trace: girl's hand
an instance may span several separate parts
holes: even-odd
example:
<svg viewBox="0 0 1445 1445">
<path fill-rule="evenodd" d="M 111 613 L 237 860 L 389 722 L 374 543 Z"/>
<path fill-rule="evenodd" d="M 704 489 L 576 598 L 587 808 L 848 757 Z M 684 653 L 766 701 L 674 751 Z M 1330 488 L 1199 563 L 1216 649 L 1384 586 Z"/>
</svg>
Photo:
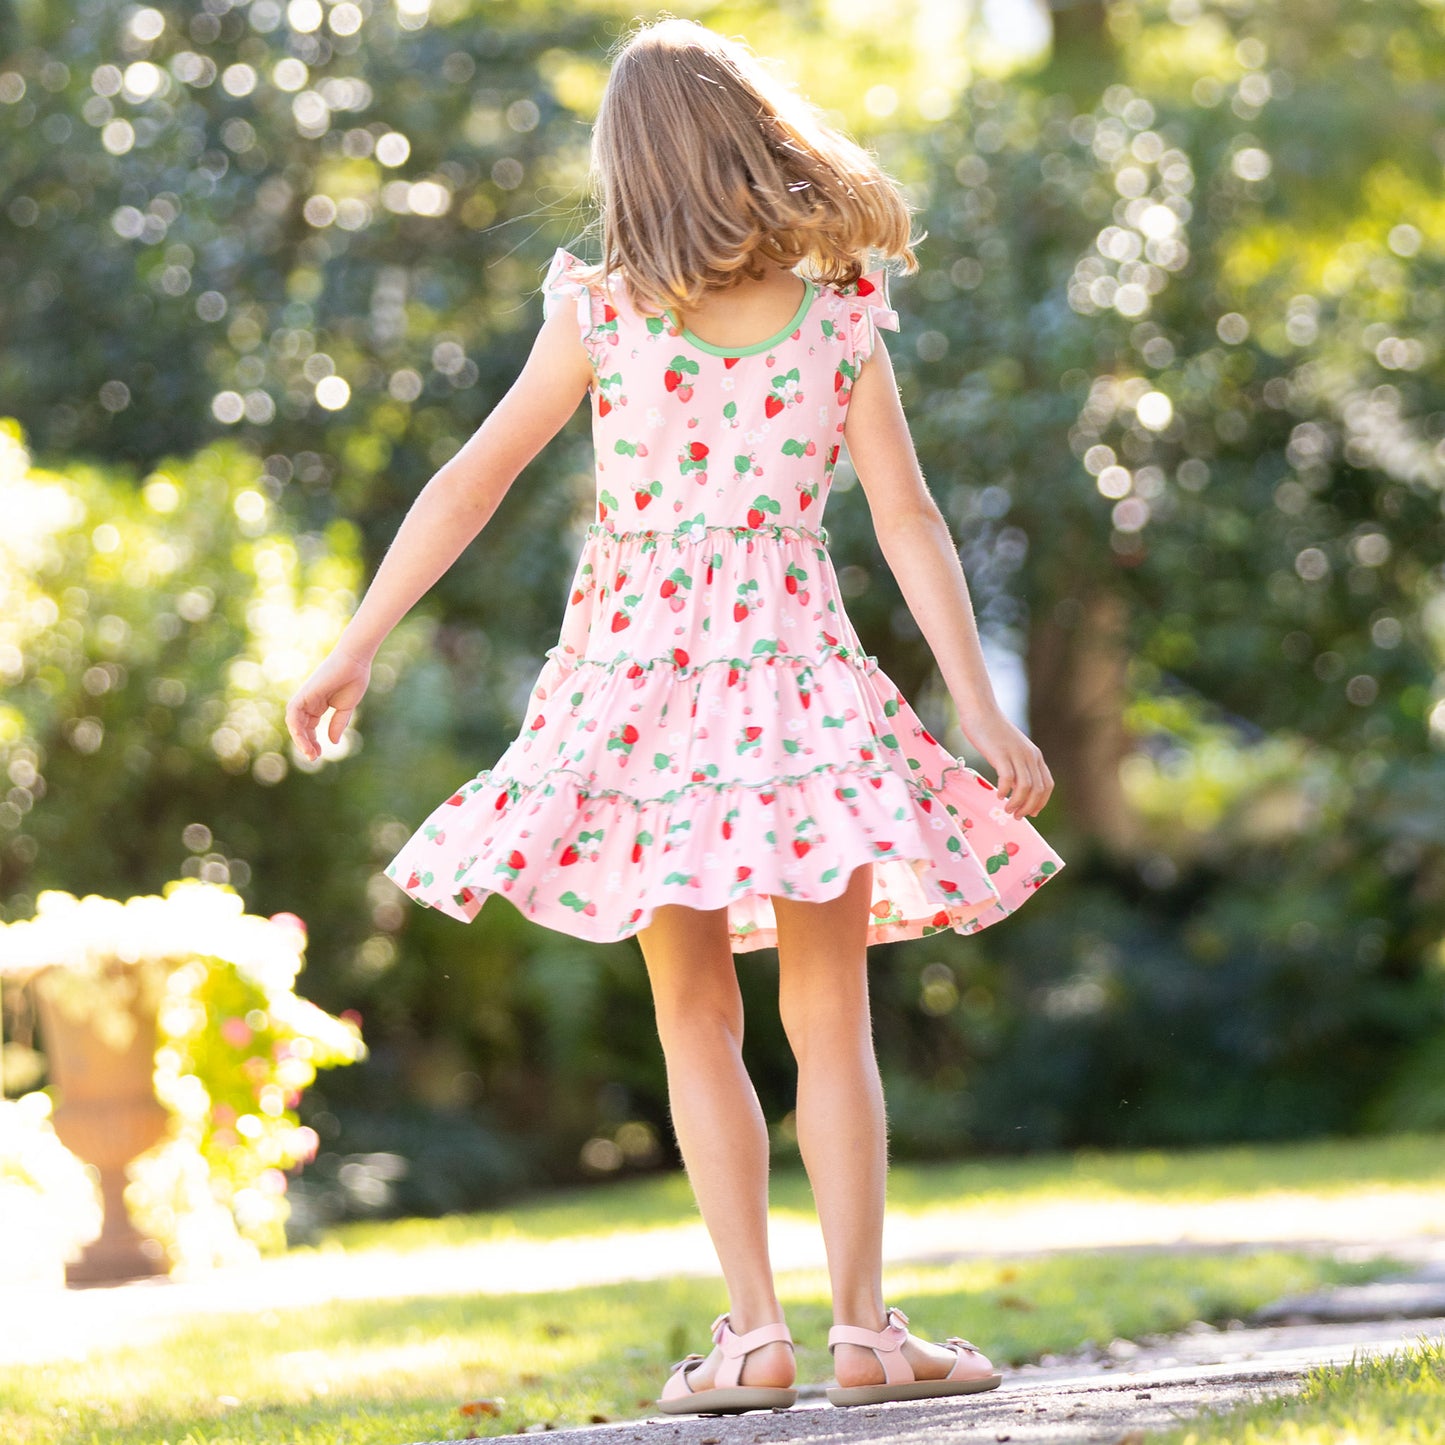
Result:
<svg viewBox="0 0 1445 1445">
<path fill-rule="evenodd" d="M 1016 818 L 1035 815 L 1040 811 L 1053 791 L 1054 781 L 1039 748 L 999 710 L 994 709 L 974 719 L 960 718 L 961 729 L 997 774 L 997 791 L 1007 799 L 1006 810 Z"/>
<path fill-rule="evenodd" d="M 369 660 L 353 656 L 337 647 L 333 649 L 289 700 L 285 715 L 288 729 L 301 753 L 313 762 L 321 755 L 316 735 L 316 725 L 328 707 L 335 710 L 327 735 L 333 744 L 339 743 L 355 709 L 369 685 L 371 665 Z"/>
</svg>

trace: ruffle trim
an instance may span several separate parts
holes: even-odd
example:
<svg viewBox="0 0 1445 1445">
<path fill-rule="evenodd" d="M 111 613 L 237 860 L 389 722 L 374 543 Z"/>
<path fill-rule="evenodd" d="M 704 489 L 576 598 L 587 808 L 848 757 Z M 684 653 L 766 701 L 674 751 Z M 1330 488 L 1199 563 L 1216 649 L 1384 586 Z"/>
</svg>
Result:
<svg viewBox="0 0 1445 1445">
<path fill-rule="evenodd" d="M 595 368 L 599 368 L 605 357 L 606 340 L 601 328 L 615 322 L 616 313 L 602 287 L 584 278 L 597 268 L 560 246 L 553 255 L 542 285 L 544 319 L 549 319 L 561 305 L 570 304 L 575 308 L 581 340 Z"/>
<path fill-rule="evenodd" d="M 774 539 L 790 539 L 807 540 L 826 547 L 830 538 L 825 527 L 813 529 L 796 524 L 765 523 L 755 527 L 742 524 L 693 524 L 679 529 L 616 529 L 601 521 L 593 520 L 584 530 L 584 540 L 595 537 L 618 541 L 635 539 L 655 542 L 661 538 L 671 538 L 673 547 L 707 540 L 708 534 L 725 531 L 736 541 L 756 536 Z"/>
<path fill-rule="evenodd" d="M 472 802 L 492 831 L 470 841 L 451 836 L 466 820 L 445 803 L 386 869 L 386 875 L 418 902 L 468 923 L 491 892 L 500 892 L 530 919 L 575 937 L 605 943 L 630 937 L 652 921 L 656 908 L 672 902 L 703 911 L 727 907 L 730 945 L 735 953 L 777 945 L 773 896 L 820 903 L 844 893 L 857 866 L 875 865 L 866 941 L 871 945 L 944 931 L 971 934 L 1008 915 L 1064 865 L 1026 820 L 992 821 L 992 785 L 961 763 L 944 793 L 922 799 L 895 768 L 873 773 L 832 764 L 755 792 L 724 786 L 678 810 L 670 799 L 650 801 L 619 825 L 610 797 L 596 818 L 597 796 L 563 773 L 561 788 L 537 795 L 537 785 L 513 794 L 487 771 L 448 803 Z M 677 863 L 667 862 L 672 837 L 677 837 Z M 971 829 L 963 827 L 961 807 L 969 808 Z"/>
<path fill-rule="evenodd" d="M 682 665 L 676 661 L 675 653 L 660 654 L 643 662 L 630 654 L 611 659 L 591 658 L 569 655 L 564 644 L 559 643 L 548 649 L 545 656 L 563 669 L 562 676 L 577 666 L 596 666 L 609 672 L 622 667 L 628 676 L 665 665 L 680 679 L 709 668 L 724 666 L 739 669 L 783 663 L 799 665 L 801 671 L 818 668 L 828 655 L 834 656 L 870 678 L 881 669 L 877 656 L 840 644 L 820 643 L 818 654 L 766 652 L 733 657 L 721 656 Z"/>
<path fill-rule="evenodd" d="M 878 328 L 896 331 L 900 329 L 899 313 L 890 305 L 888 293 L 888 270 L 880 268 L 865 274 L 853 283 L 839 286 L 834 289 L 847 301 L 854 366 L 860 368 L 875 348 Z"/>
<path fill-rule="evenodd" d="M 590 786 L 591 775 L 566 764 L 555 764 L 527 783 L 509 776 L 498 779 L 497 769 L 487 769 L 459 791 L 465 802 L 485 785 L 506 792 L 513 807 L 556 776 L 582 780 L 571 785 L 581 800 L 601 799 L 629 805 L 636 810 L 664 803 L 673 804 L 694 790 L 711 789 L 713 793 L 730 791 L 762 793 L 808 782 L 826 772 L 858 775 L 864 779 L 893 775 L 924 799 L 931 800 L 945 789 L 950 774 L 974 772 L 963 761 L 955 759 L 940 770 L 937 784 L 906 776 L 884 758 L 870 762 L 859 760 L 829 761 L 798 773 L 784 774 L 760 780 L 693 778 L 661 795 L 641 799 L 623 789 Z"/>
</svg>

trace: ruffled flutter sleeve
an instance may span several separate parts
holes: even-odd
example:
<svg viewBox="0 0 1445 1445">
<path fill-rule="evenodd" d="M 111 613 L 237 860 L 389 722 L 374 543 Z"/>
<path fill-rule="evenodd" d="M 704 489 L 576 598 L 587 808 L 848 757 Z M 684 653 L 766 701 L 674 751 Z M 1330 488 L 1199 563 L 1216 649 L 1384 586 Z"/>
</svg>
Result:
<svg viewBox="0 0 1445 1445">
<path fill-rule="evenodd" d="M 615 330 L 615 317 L 600 286 L 582 279 L 593 267 L 560 246 L 551 260 L 542 287 L 544 319 L 550 319 L 559 307 L 570 306 L 576 317 L 580 337 L 595 367 L 601 363 L 606 343 L 605 332 L 609 327 Z"/>
<path fill-rule="evenodd" d="M 888 272 L 881 268 L 865 274 L 852 284 L 837 288 L 850 301 L 848 315 L 851 329 L 854 365 L 861 366 L 873 352 L 879 328 L 895 331 L 899 330 L 899 315 L 888 303 Z"/>
</svg>

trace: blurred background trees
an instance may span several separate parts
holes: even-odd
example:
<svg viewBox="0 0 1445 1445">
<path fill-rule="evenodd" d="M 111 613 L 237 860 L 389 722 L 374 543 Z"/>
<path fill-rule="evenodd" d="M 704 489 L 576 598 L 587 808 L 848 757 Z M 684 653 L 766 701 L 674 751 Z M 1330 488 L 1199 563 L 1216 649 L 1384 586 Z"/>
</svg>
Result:
<svg viewBox="0 0 1445 1445">
<path fill-rule="evenodd" d="M 919 206 L 921 272 L 892 285 L 904 327 L 890 345 L 929 484 L 952 521 L 999 680 L 1059 784 L 1039 825 L 1070 863 L 1069 886 L 977 939 L 937 938 L 874 951 L 877 1028 L 899 1153 L 1210 1140 L 1445 1124 L 1445 569 L 1442 312 L 1445 9 L 1426 0 L 1195 0 L 890 6 L 810 0 L 782 7 L 689 5 L 679 11 L 746 38 L 879 153 Z M 586 250 L 585 151 L 610 43 L 635 15 L 622 7 L 428 0 L 223 0 L 150 6 L 32 2 L 0 11 L 0 407 L 14 419 L 1 459 L 0 898 L 7 918 L 27 916 L 39 889 L 152 891 L 179 872 L 233 883 L 256 912 L 295 910 L 311 927 L 306 988 L 327 1010 L 359 1009 L 372 1055 L 307 1094 L 323 1151 L 300 1181 L 315 1213 L 459 1208 L 521 1185 L 673 1163 L 661 1064 L 636 945 L 596 948 L 535 927 L 495 902 L 469 928 L 412 906 L 378 871 L 429 808 L 506 747 L 557 623 L 593 488 L 584 412 L 518 482 L 488 529 L 387 644 L 347 742 L 314 767 L 290 749 L 281 708 L 351 609 L 415 494 L 511 384 L 541 317 L 536 290 L 553 246 Z M 954 750 L 972 758 L 843 464 L 827 514 L 834 555 L 863 639 Z M 790 1150 L 791 1065 L 774 1015 L 775 955 L 741 958 L 752 1064 L 783 1154 Z M 12 1067 L 34 1039 L 25 997 L 6 995 Z"/>
</svg>

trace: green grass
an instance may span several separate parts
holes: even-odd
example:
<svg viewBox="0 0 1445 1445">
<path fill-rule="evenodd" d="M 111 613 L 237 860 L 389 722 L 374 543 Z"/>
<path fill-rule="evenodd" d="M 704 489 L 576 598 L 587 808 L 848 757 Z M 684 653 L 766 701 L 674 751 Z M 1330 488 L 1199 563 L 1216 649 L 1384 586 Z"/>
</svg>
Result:
<svg viewBox="0 0 1445 1445">
<path fill-rule="evenodd" d="M 1229 1412 L 1211 1412 L 1166 1433 L 1150 1434 L 1150 1445 L 1445 1445 L 1445 1340 L 1421 1335 L 1414 1344 L 1389 1355 L 1354 1360 L 1343 1366 L 1318 1366 L 1308 1374 L 1300 1394 L 1277 1397 Z"/>
<path fill-rule="evenodd" d="M 1417 1133 L 1391 1136 L 1168 1151 L 1074 1152 L 948 1164 L 894 1166 L 889 1183 L 889 1209 L 912 1214 L 967 1205 L 1010 1206 L 1065 1201 L 1141 1200 L 1165 1203 L 1245 1197 L 1286 1190 L 1333 1196 L 1368 1188 L 1445 1188 L 1445 1134 Z M 403 1250 L 507 1239 L 547 1240 L 564 1236 L 683 1225 L 698 1219 L 685 1175 L 675 1173 L 544 1195 L 497 1211 L 381 1223 L 355 1222 L 326 1231 L 314 1248 L 356 1250 L 380 1247 Z M 776 1216 L 815 1219 L 811 1193 L 800 1165 L 774 1166 L 771 1189 L 772 1208 Z"/>
<path fill-rule="evenodd" d="M 714 1280 L 678 1279 L 515 1296 L 356 1302 L 182 1321 L 158 1339 L 144 1337 L 80 1361 L 0 1370 L 0 1438 L 13 1445 L 383 1445 L 521 1431 L 529 1423 L 550 1421 L 559 1426 L 648 1415 L 671 1361 L 707 1345 L 706 1325 L 725 1302 Z M 908 1310 L 914 1329 L 936 1338 L 962 1332 L 1002 1366 L 1094 1342 L 1176 1328 L 1198 1317 L 1221 1323 L 1282 1294 L 1326 1283 L 1366 1279 L 1399 1265 L 1391 1261 L 1344 1265 L 1319 1256 L 1280 1252 L 1199 1255 L 1122 1251 L 1080 1252 L 1022 1260 L 891 1268 L 886 1275 L 887 1298 Z M 799 1379 L 827 1379 L 827 1274 L 820 1270 L 779 1274 L 779 1287 L 798 1346 Z M 458 1407 L 477 1398 L 501 1399 L 499 1415 L 468 1419 Z"/>
<path fill-rule="evenodd" d="M 706 1325 L 727 1302 L 715 1279 L 669 1279 L 533 1294 L 335 1302 L 303 1308 L 187 1318 L 133 1333 L 126 1344 L 74 1362 L 0 1369 L 0 1439 L 7 1445 L 386 1445 L 517 1432 L 532 1422 L 565 1425 L 648 1416 L 671 1361 L 707 1346 Z M 1399 1266 L 1390 1259 L 1347 1265 L 1305 1251 L 1172 1252 L 1163 1250 L 1065 1251 L 1055 1255 L 888 1269 L 885 1290 L 924 1335 L 964 1334 L 1004 1367 L 1093 1342 L 1173 1330 L 1199 1317 L 1220 1324 L 1285 1293 L 1375 1277 Z M 1365 1191 L 1445 1189 L 1445 1151 L 1439 1134 L 1179 1151 L 1092 1152 L 934 1166 L 895 1165 L 889 1180 L 890 1211 L 900 1215 L 976 1206 L 1007 1209 L 1075 1201 L 1191 1202 L 1299 1191 L 1318 1197 Z M 547 1240 L 695 1223 L 698 1214 L 684 1175 L 670 1174 L 537 1198 L 499 1211 L 442 1219 L 348 1225 L 330 1232 L 319 1248 L 344 1252 L 364 1272 L 368 1249 L 412 1250 L 491 1240 Z M 800 1381 L 827 1379 L 828 1280 L 823 1269 L 779 1274 L 779 1289 L 797 1338 Z M 805 1176 L 794 1166 L 775 1168 L 771 1193 L 777 1214 L 816 1219 Z M 502 1401 L 495 1416 L 462 1416 L 461 1404 L 483 1398 Z"/>
</svg>

